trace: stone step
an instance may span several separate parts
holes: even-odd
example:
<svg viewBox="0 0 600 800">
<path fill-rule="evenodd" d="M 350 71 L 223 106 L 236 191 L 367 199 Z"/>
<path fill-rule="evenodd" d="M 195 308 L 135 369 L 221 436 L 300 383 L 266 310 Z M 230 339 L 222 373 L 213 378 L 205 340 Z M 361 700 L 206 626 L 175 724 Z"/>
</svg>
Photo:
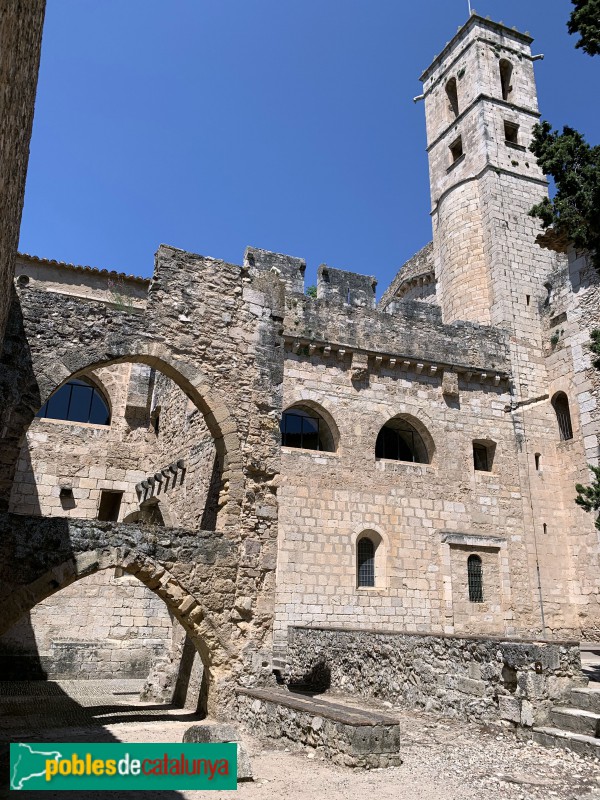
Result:
<svg viewBox="0 0 600 800">
<path fill-rule="evenodd" d="M 600 714 L 600 685 L 592 684 L 585 688 L 579 688 L 571 690 L 569 707 L 571 707 Z"/>
<path fill-rule="evenodd" d="M 576 708 L 560 707 L 553 707 L 550 712 L 550 719 L 553 725 L 560 729 L 571 732 L 591 737 L 597 737 L 600 733 L 600 715 L 596 713 Z"/>
<path fill-rule="evenodd" d="M 541 727 L 537 728 L 533 728 L 533 740 L 540 745 L 547 747 L 558 747 L 565 750 L 570 750 L 575 752 L 580 755 L 600 757 L 600 739 L 572 732 L 550 727 Z"/>
</svg>

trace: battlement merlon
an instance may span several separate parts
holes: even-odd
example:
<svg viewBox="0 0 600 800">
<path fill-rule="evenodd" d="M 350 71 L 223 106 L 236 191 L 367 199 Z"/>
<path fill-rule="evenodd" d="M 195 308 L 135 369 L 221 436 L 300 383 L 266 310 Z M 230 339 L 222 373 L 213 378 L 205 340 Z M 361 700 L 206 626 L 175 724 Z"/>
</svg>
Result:
<svg viewBox="0 0 600 800">
<path fill-rule="evenodd" d="M 357 307 L 363 307 L 374 309 L 376 305 L 376 292 L 377 281 L 375 277 L 332 268 L 325 264 L 321 264 L 317 272 L 317 298 L 334 303 L 341 303 Z"/>
<path fill-rule="evenodd" d="M 307 263 L 304 259 L 248 246 L 245 251 L 243 265 L 254 278 L 265 272 L 273 272 L 283 281 L 286 287 L 286 293 L 304 293 L 304 277 Z"/>
</svg>

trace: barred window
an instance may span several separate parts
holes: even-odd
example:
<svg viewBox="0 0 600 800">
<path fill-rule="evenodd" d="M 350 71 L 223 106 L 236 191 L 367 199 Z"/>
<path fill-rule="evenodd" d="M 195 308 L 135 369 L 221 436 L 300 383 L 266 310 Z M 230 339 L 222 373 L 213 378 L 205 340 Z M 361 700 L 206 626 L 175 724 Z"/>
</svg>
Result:
<svg viewBox="0 0 600 800">
<path fill-rule="evenodd" d="M 110 412 L 108 404 L 99 390 L 89 381 L 85 379 L 72 379 L 53 393 L 37 414 L 36 417 L 102 425 L 110 425 Z"/>
<path fill-rule="evenodd" d="M 367 537 L 363 537 L 358 541 L 357 550 L 357 581 L 358 587 L 375 587 L 375 549 L 373 541 Z"/>
<path fill-rule="evenodd" d="M 565 441 L 573 438 L 573 434 L 570 413 L 568 398 L 564 392 L 559 392 L 552 398 L 552 404 L 556 414 L 559 430 L 560 440 Z"/>
<path fill-rule="evenodd" d="M 483 602 L 483 579 L 482 562 L 480 557 L 476 555 L 470 555 L 467 562 L 469 600 L 472 602 Z"/>
</svg>

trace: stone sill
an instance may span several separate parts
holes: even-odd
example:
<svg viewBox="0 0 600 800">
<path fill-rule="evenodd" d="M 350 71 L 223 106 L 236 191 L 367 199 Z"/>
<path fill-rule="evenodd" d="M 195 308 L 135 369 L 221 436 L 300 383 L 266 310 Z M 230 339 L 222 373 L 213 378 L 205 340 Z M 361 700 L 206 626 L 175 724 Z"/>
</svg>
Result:
<svg viewBox="0 0 600 800">
<path fill-rule="evenodd" d="M 526 146 L 506 140 L 505 141 L 505 145 L 510 148 L 513 149 L 517 150 L 521 152 L 526 152 L 527 150 Z"/>
<path fill-rule="evenodd" d="M 87 423 L 43 417 L 36 417 L 37 423 L 41 423 L 45 424 L 47 423 L 71 426 L 78 428 L 97 429 L 95 430 L 109 431 L 111 428 L 111 424 L 107 425 L 92 423 Z"/>
<path fill-rule="evenodd" d="M 402 469 L 398 471 L 405 471 L 407 467 L 419 470 L 422 474 L 426 474 L 429 472 L 435 472 L 435 467 L 431 464 L 419 462 L 406 462 L 393 459 L 376 458 L 375 461 L 376 469 L 380 469 L 384 471 L 392 470 L 397 467 Z"/>
<path fill-rule="evenodd" d="M 460 157 L 455 160 L 447 169 L 447 174 L 454 170 L 455 168 L 465 160 L 465 153 L 463 153 Z"/>
<path fill-rule="evenodd" d="M 312 458 L 317 457 L 324 457 L 337 459 L 341 458 L 339 452 L 331 451 L 323 451 L 291 447 L 281 445 L 281 452 L 290 455 L 300 454 L 307 455 Z"/>
</svg>

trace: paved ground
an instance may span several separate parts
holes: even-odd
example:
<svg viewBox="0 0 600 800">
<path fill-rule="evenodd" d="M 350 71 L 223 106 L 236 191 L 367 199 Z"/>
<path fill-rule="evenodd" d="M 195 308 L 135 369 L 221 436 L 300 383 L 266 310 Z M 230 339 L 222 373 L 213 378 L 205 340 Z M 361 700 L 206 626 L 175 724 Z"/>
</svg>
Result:
<svg viewBox="0 0 600 800">
<path fill-rule="evenodd" d="M 439 719 L 434 716 L 397 711 L 402 727 L 402 767 L 367 772 L 338 767 L 304 752 L 289 752 L 282 744 L 245 739 L 253 758 L 255 782 L 242 784 L 236 792 L 219 792 L 219 800 L 364 800 L 479 800 L 488 798 L 512 800 L 600 800 L 600 762 L 556 750 L 547 750 L 536 745 L 519 743 L 512 734 L 497 726 L 483 727 Z M 138 682 L 84 682 L 65 681 L 40 683 L 0 683 L 0 741 L 81 741 L 180 742 L 184 729 L 198 719 L 183 710 L 137 703 Z M 209 792 L 123 792 L 124 800 L 200 800 L 214 795 Z M 93 800 L 106 800 L 117 793 L 62 793 L 46 791 L 43 800 Z M 23 791 L 20 796 L 31 800 L 38 794 Z M 1 786 L 8 785 L 4 773 Z M 1 798 L 10 794 L 0 791 Z"/>
</svg>

